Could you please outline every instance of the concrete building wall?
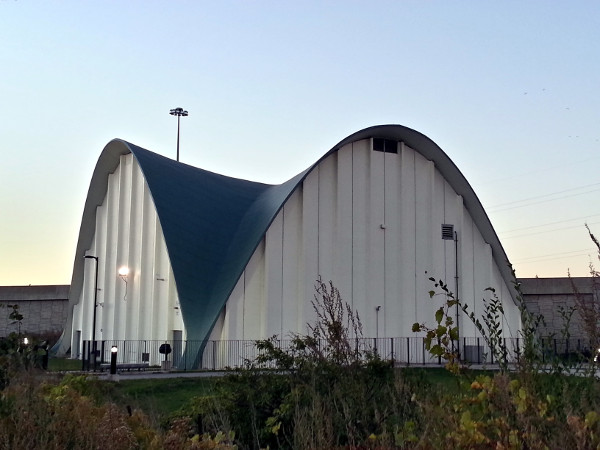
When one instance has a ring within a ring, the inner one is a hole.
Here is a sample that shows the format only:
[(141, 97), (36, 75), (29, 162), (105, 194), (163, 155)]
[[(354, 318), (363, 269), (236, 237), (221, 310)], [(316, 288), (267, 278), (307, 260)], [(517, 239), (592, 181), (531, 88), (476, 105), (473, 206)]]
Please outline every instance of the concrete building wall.
[(14, 286), (0, 287), (0, 337), (6, 336), (12, 332), (18, 332), (18, 326), (8, 317), (13, 310), (9, 305), (19, 305), (19, 311), (24, 317), (21, 324), (21, 332), (39, 335), (57, 334), (62, 332), (68, 314), (68, 285), (51, 285), (47, 286)]
[[(96, 210), (96, 221), (94, 239), (86, 254), (98, 257), (98, 306), (96, 310), (96, 340), (171, 340), (175, 334), (185, 339), (185, 332), (172, 271), (161, 227), (152, 198), (139, 166), (132, 154), (121, 155), (120, 165), (109, 176), (107, 192), (104, 201)], [(83, 288), (77, 302), (74, 307), (72, 333), (70, 337), (72, 349), (80, 349), (82, 340), (91, 340), (94, 311), (94, 294), (96, 263), (95, 259), (86, 259)], [(128, 267), (129, 273), (124, 280), (118, 274), (118, 269), (123, 266)]]
[[(210, 339), (256, 339), (307, 331), (306, 324), (314, 321), (315, 315), (311, 305), (316, 279), (331, 280), (342, 296), (360, 315), (364, 337), (405, 337), (414, 335), (411, 328), (414, 321), (432, 323), (443, 298), (439, 295), (430, 300), (428, 291), (435, 289), (428, 277), (445, 280), (451, 290), (455, 291), (456, 262), (458, 258), (458, 287), (460, 296), (477, 315), (482, 313), (481, 299), (491, 295), (485, 288), (494, 287), (507, 312), (505, 333), (507, 338), (520, 329), (520, 318), (510, 291), (493, 259), (491, 247), (484, 240), (459, 196), (436, 168), (434, 163), (402, 143), (398, 143), (398, 154), (373, 151), (371, 138), (348, 144), (326, 158), (309, 175), (283, 206), (235, 287), (221, 316), (222, 327), (215, 327)], [(442, 224), (452, 224), (458, 236), (458, 247), (453, 240), (443, 240), (441, 234)], [(461, 312), (462, 336), (477, 337), (474, 327)]]

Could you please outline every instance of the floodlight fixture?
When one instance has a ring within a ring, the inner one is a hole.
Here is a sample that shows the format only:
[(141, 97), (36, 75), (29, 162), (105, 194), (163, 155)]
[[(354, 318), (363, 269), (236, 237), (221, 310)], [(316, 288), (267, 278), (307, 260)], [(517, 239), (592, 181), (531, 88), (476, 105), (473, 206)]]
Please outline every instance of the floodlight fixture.
[(189, 115), (188, 111), (180, 107), (169, 110), (170, 111), (170, 115), (177, 116), (177, 156), (176, 160), (179, 161), (179, 151), (180, 131), (180, 119), (182, 116), (185, 117)]

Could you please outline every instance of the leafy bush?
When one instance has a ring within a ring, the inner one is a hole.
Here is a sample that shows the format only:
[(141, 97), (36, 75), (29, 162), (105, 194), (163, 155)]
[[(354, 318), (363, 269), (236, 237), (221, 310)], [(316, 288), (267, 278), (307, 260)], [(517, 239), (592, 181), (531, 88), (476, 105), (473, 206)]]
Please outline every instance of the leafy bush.
[(318, 321), (309, 326), (309, 335), (293, 335), (290, 347), (285, 349), (280, 348), (276, 337), (256, 342), (261, 354), (253, 361), (248, 361), (247, 366), (222, 380), (218, 385), (214, 396), (197, 400), (185, 413), (192, 417), (197, 416), (210, 431), (231, 430), (235, 432), (236, 440), (240, 445), (255, 448), (330, 448), (344, 446), (379, 445), (384, 442), (410, 442), (419, 417), (411, 397), (411, 387), (398, 377), (390, 362), (381, 360), (375, 352), (361, 348), (356, 344), (363, 335), (359, 316), (341, 298), (339, 292), (330, 281), (329, 285), (319, 279), (315, 286), (316, 292), (313, 305)]
[(0, 395), (0, 448), (13, 450), (30, 449), (102, 449), (121, 450), (136, 449), (231, 449), (236, 447), (231, 443), (233, 436), (220, 433), (214, 435), (200, 434), (194, 429), (189, 420), (182, 419), (175, 421), (165, 430), (158, 429), (143, 411), (121, 407), (104, 399), (105, 383), (83, 376), (66, 376), (57, 384), (49, 382), (40, 383), (32, 378), (24, 378), (9, 385)]

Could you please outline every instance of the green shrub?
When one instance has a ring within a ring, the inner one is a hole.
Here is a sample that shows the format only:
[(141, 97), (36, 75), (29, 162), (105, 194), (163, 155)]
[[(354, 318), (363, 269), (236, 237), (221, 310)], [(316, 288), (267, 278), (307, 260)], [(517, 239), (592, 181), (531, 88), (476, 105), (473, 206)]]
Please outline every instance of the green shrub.
[(412, 387), (401, 379), (400, 371), (395, 371), (390, 362), (381, 360), (375, 352), (361, 348), (356, 344), (363, 335), (359, 316), (341, 298), (339, 292), (331, 282), (327, 284), (318, 279), (313, 305), (318, 321), (313, 325), (309, 325), (309, 336), (294, 335), (289, 349), (280, 349), (277, 337), (257, 342), (259, 356), (245, 367), (218, 382), (213, 396), (198, 399), (181, 414), (196, 418), (200, 428), (215, 432), (222, 430), (235, 432), (236, 441), (242, 448), (330, 448), (334, 447), (389, 444), (396, 441), (410, 443), (420, 419), (416, 404), (411, 401)]

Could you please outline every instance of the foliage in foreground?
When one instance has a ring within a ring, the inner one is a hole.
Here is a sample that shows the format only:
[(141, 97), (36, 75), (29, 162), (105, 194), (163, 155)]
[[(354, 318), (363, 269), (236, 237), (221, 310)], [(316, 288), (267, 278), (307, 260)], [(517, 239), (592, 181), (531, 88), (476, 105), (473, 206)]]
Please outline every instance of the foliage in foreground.
[[(361, 338), (360, 318), (342, 301), (335, 286), (317, 280), (314, 306), (319, 322), (311, 327), (307, 336), (295, 336), (289, 349), (281, 349), (276, 338), (258, 342), (263, 354), (245, 368), (221, 382), (213, 397), (199, 399), (185, 413), (199, 418), (210, 431), (235, 430), (238, 446), (246, 448), (406, 448), (415, 449), (444, 448), (495, 449), (596, 448), (600, 446), (600, 390), (596, 378), (567, 376), (565, 371), (541, 373), (535, 359), (539, 354), (535, 339), (529, 339), (528, 347), (518, 357), (517, 371), (510, 369), (501, 337), (502, 306), (495, 296), (488, 302), (481, 322), (473, 316), (477, 327), (485, 336), (501, 364), (498, 373), (479, 374), (460, 364), (451, 342), (457, 338), (450, 312), (458, 303), (442, 282), (436, 283), (448, 297), (448, 303), (437, 312), (433, 328), (417, 323), (417, 329), (430, 334), (429, 352), (447, 359), (450, 371), (456, 382), (456, 389), (449, 391), (417, 383), (402, 370), (396, 370), (371, 351), (356, 347), (354, 336)], [(537, 318), (525, 317), (527, 338), (532, 337)]]
[[(510, 367), (504, 358), (498, 372), (480, 374), (460, 365), (452, 343), (456, 336), (450, 312), (459, 304), (441, 281), (436, 283), (449, 300), (436, 314), (434, 327), (417, 323), (417, 328), (430, 336), (428, 348), (432, 354), (446, 358), (453, 387), (429, 384), (414, 372), (394, 368), (371, 350), (358, 347), (362, 331), (359, 316), (344, 303), (335, 287), (317, 280), (314, 305), (318, 320), (305, 336), (295, 335), (291, 347), (282, 350), (276, 337), (259, 342), (260, 356), (246, 367), (219, 381), (213, 391), (198, 397), (160, 425), (143, 412), (106, 401), (106, 394), (95, 381), (82, 377), (67, 376), (60, 383), (35, 380), (36, 372), (30, 367), (21, 369), (0, 392), (0, 449), (85, 449), (89, 448), (134, 449), (320, 448), (479, 449), (577, 449), (600, 448), (600, 387), (597, 378), (569, 376), (564, 366), (545, 374), (539, 370), (539, 349), (533, 335), (538, 318), (525, 317), (526, 333), (532, 337), (515, 366)], [(503, 310), (493, 294), (478, 327), (498, 360), (508, 353), (499, 336)]]
[(226, 435), (221, 432), (212, 436), (198, 433), (191, 420), (183, 418), (173, 421), (167, 429), (159, 429), (145, 413), (138, 409), (124, 408), (103, 400), (98, 381), (82, 376), (65, 376), (60, 383), (36, 382), (30, 375), (12, 383), (0, 393), (0, 449), (14, 450), (29, 449), (107, 449), (115, 450), (139, 449), (230, 449), (235, 447), (232, 443), (233, 435)]
[(200, 416), (211, 432), (222, 429), (234, 431), (240, 445), (252, 448), (328, 448), (347, 446), (354, 447), (364, 445), (377, 436), (399, 434), (398, 440), (411, 440), (401, 436), (404, 425), (417, 419), (409, 387), (396, 377), (390, 362), (381, 360), (376, 353), (357, 347), (355, 337), (361, 338), (360, 318), (341, 300), (338, 290), (332, 285), (318, 280), (313, 305), (319, 321), (309, 328), (310, 335), (304, 336), (294, 335), (289, 349), (280, 349), (276, 337), (257, 342), (261, 354), (256, 360), (219, 383), (214, 398), (200, 398), (188, 413)]

